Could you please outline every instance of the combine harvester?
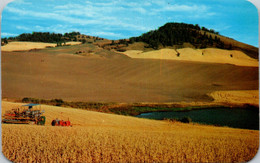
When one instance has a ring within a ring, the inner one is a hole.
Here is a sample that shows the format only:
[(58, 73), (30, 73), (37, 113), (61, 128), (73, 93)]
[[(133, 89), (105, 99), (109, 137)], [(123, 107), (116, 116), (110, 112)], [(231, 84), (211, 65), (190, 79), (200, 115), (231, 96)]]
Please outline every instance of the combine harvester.
[(2, 123), (15, 124), (30, 124), (45, 125), (46, 117), (42, 115), (44, 112), (45, 111), (41, 111), (41, 105), (39, 104), (28, 104), (24, 105), (21, 105), (23, 106), (11, 110), (6, 112), (3, 117), (2, 122)]

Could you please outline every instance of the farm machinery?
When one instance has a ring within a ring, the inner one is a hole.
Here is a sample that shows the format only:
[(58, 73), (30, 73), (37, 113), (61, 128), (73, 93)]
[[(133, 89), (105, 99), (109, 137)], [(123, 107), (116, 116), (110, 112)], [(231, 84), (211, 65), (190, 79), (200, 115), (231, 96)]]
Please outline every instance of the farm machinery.
[(41, 109), (41, 105), (37, 104), (25, 104), (27, 105), (22, 105), (22, 106), (8, 111), (4, 114), (2, 119), (2, 123), (15, 124), (31, 124), (44, 125), (46, 120), (45, 116), (43, 116), (44, 111), (42, 110)]
[(67, 121), (56, 119), (52, 121), (51, 125), (54, 126), (72, 126), (70, 121), (69, 120)]

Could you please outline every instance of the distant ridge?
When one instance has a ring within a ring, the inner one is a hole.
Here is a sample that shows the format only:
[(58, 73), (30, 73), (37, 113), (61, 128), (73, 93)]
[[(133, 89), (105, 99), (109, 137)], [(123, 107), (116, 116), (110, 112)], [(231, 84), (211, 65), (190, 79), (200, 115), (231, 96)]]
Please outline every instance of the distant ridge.
[(59, 46), (63, 43), (70, 41), (79, 41), (83, 43), (92, 43), (96, 44), (101, 47), (108, 50), (114, 49), (118, 51), (133, 50), (139, 50), (148, 51), (156, 49), (161, 49), (167, 47), (176, 49), (189, 47), (188, 48), (200, 49), (211, 48), (215, 48), (231, 50), (238, 50), (243, 52), (249, 56), (253, 58), (258, 59), (258, 48), (235, 40), (221, 35), (216, 31), (212, 29), (208, 29), (204, 27), (200, 27), (198, 24), (174, 23), (167, 23), (156, 30), (152, 30), (137, 37), (132, 37), (128, 39), (110, 40), (98, 37), (81, 34), (80, 32), (73, 32), (62, 34), (59, 33), (41, 32), (23, 33), (16, 37), (3, 38), (1, 44), (3, 45), (8, 44), (9, 41), (29, 41), (36, 42), (57, 43), (57, 46)]
[(244, 43), (239, 42), (235, 40), (221, 35), (213, 29), (208, 29), (204, 27), (200, 27), (198, 24), (194, 25), (193, 24), (177, 23), (167, 23), (156, 30), (148, 31), (150, 32), (145, 33), (138, 37), (131, 37), (130, 40), (131, 43), (138, 42), (143, 42), (148, 44), (147, 48), (159, 49), (170, 46), (174, 48), (181, 48), (190, 47), (202, 49), (205, 48), (216, 48), (232, 50), (238, 50), (242, 51), (252, 58), (258, 58), (258, 48)]

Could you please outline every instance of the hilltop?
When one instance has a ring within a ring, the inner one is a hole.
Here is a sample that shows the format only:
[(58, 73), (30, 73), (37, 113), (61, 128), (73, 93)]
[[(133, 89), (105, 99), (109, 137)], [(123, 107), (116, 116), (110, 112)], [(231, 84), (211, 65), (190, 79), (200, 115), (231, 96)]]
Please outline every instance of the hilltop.
[(234, 39), (223, 36), (218, 32), (213, 29), (209, 29), (205, 27), (201, 27), (197, 24), (175, 23), (167, 23), (155, 30), (144, 33), (140, 36), (117, 40), (111, 40), (95, 36), (86, 35), (79, 32), (71, 32), (62, 34), (60, 33), (40, 32), (24, 33), (16, 37), (2, 38), (2, 45), (8, 44), (8, 42), (17, 41), (27, 41), (36, 42), (55, 43), (58, 47), (65, 43), (71, 41), (76, 41), (84, 43), (91, 43), (108, 50), (114, 49), (118, 51), (123, 52), (127, 50), (136, 50), (149, 51), (161, 49), (166, 48), (178, 49), (185, 48), (202, 49), (209, 48), (214, 48), (230, 50), (237, 50), (243, 52), (252, 58), (258, 59), (258, 48), (235, 40)]
[(128, 39), (122, 39), (114, 42), (109, 45), (113, 45), (118, 51), (135, 50), (149, 51), (167, 48), (177, 49), (186, 48), (201, 49), (210, 48), (214, 48), (230, 50), (236, 50), (241, 51), (253, 58), (258, 59), (258, 48), (235, 40), (221, 35), (213, 29), (208, 29), (204, 27), (200, 27), (198, 24), (194, 25), (193, 24), (177, 23), (167, 23), (156, 30), (152, 30), (137, 37), (132, 37)]

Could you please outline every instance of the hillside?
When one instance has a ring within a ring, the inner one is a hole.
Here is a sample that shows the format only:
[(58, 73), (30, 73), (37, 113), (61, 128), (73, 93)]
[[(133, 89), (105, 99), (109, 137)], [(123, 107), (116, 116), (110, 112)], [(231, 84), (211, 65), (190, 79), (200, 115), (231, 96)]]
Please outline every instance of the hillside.
[[(144, 102), (154, 102), (158, 103), (177, 102), (212, 102), (213, 98), (209, 95), (216, 91), (239, 91), (258, 90), (258, 58), (258, 49), (253, 47), (222, 36), (216, 31), (195, 25), (180, 23), (168, 23), (156, 30), (148, 32), (138, 37), (134, 37), (129, 39), (115, 40), (109, 40), (97, 37), (84, 35), (76, 32), (61, 34), (35, 32), (31, 34), (23, 34), (15, 38), (10, 42), (2, 47), (2, 97), (9, 99), (22, 99), (26, 97), (44, 99), (48, 100), (53, 99), (61, 99), (67, 101), (102, 102), (123, 102), (127, 103)], [(30, 40), (34, 41), (38, 40), (54, 42), (55, 40), (60, 42), (48, 44), (47, 43), (14, 41), (15, 40)], [(70, 40), (77, 40), (82, 42), (72, 42), (73, 46), (64, 46), (60, 41), (68, 41)], [(38, 45), (45, 46), (52, 46), (51, 48), (39, 49)], [(49, 40), (46, 36), (50, 36)]]
[[(252, 130), (235, 129), (224, 127), (217, 127), (204, 125), (177, 123), (179, 122), (158, 121), (132, 117), (101, 113), (78, 109), (66, 108), (43, 105), (41, 108), (45, 110), (46, 122), (46, 126), (24, 125), (18, 125), (2, 124), (2, 144), (3, 154), (9, 159), (14, 162), (76, 162), (245, 162), (251, 160), (257, 152), (259, 141), (259, 132)], [(51, 120), (57, 118), (67, 120), (68, 117), (74, 126), (71, 127), (51, 127)], [(14, 103), (2, 101), (2, 111), (9, 110), (16, 106), (20, 106), (22, 103)]]
[(139, 50), (128, 50), (122, 53), (132, 58), (147, 59), (160, 59), (167, 60), (186, 61), (201, 62), (212, 63), (216, 63), (231, 64), (241, 66), (245, 66), (258, 67), (258, 60), (250, 57), (244, 53), (240, 51), (236, 50), (228, 50), (213, 48), (198, 49), (188, 48), (174, 49), (164, 48), (164, 49), (148, 51), (146, 52)]
[[(131, 37), (127, 43), (129, 43), (125, 46), (118, 46), (117, 49), (121, 51), (130, 50), (138, 50), (147, 51), (156, 50), (164, 48), (170, 48), (174, 49), (187, 48), (201, 49), (210, 48), (216, 48), (230, 50), (238, 50), (243, 52), (249, 56), (256, 59), (258, 58), (258, 48), (247, 44), (242, 43), (230, 38), (221, 35), (217, 32), (212, 29), (208, 29), (204, 27), (200, 27), (199, 25), (188, 24), (182, 23), (167, 23), (156, 30), (154, 30), (144, 33), (140, 36), (136, 37)], [(125, 44), (126, 40), (119, 40), (116, 44)], [(132, 46), (136, 43), (139, 43), (139, 46)], [(145, 43), (141, 47), (140, 42)]]
[(156, 30), (154, 30), (144, 33), (140, 36), (136, 37), (130, 37), (129, 39), (111, 40), (106, 39), (98, 37), (86, 35), (79, 32), (73, 32), (62, 34), (59, 33), (41, 32), (23, 33), (16, 37), (2, 38), (2, 45), (8, 44), (8, 42), (18, 41), (37, 42), (54, 43), (60, 46), (61, 45), (67, 42), (74, 41), (78, 41), (84, 43), (93, 43), (93, 44), (108, 50), (114, 49), (122, 52), (128, 50), (138, 50), (147, 51), (156, 50), (164, 48), (170, 48), (174, 49), (187, 48), (201, 49), (210, 48), (216, 48), (230, 50), (237, 50), (243, 52), (252, 58), (258, 59), (258, 48), (235, 40), (221, 35), (213, 29), (208, 29), (205, 27), (200, 27), (197, 23), (196, 25), (183, 23), (167, 23)]
[[(18, 41), (13, 41), (1, 47), (1, 50), (4, 51), (27, 51), (35, 49), (40, 49), (56, 47), (58, 45), (54, 43), (35, 42)], [(81, 42), (66, 42), (67, 47), (69, 45), (74, 45), (81, 44)]]
[(94, 42), (98, 40), (106, 40), (106, 39), (93, 36), (86, 35), (79, 33), (81, 32), (77, 32), (73, 31), (75, 32), (64, 33), (64, 34), (59, 33), (41, 32), (23, 33), (15, 37), (2, 38), (2, 40), (1, 44), (4, 45), (8, 44), (9, 42), (18, 41), (37, 42), (52, 43), (56, 43), (59, 47), (62, 44), (67, 43), (65, 42), (78, 41), (83, 43), (90, 42)]
[[(214, 100), (206, 94), (216, 91), (226, 90), (258, 90), (258, 67), (253, 67), (237, 66), (229, 64), (222, 64), (202, 62), (196, 62), (177, 60), (164, 60), (136, 59), (130, 58), (122, 54), (101, 48), (92, 44), (80, 44), (82, 45), (67, 46), (28, 51), (14, 52), (2, 52), (2, 97), (13, 99), (28, 97), (44, 99), (62, 99), (66, 101), (112, 102), (124, 102), (128, 103), (137, 102), (179, 102), (184, 101), (188, 102), (199, 101), (205, 101), (209, 102)], [(83, 53), (75, 54), (80, 51)]]

